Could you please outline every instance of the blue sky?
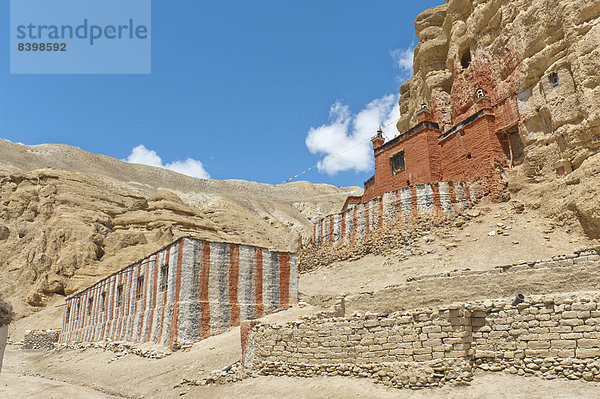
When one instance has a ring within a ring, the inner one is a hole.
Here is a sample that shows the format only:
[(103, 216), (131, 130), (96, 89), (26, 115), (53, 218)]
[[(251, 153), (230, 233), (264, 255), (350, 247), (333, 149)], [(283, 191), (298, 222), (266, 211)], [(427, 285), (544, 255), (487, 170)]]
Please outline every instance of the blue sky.
[[(414, 20), (423, 9), (443, 4), (444, 0), (413, 2), (398, 0), (357, 1), (319, 0), (290, 1), (272, 0), (238, 1), (218, 1), (170, 2), (152, 1), (152, 73), (148, 75), (9, 75), (9, 51), (0, 52), (0, 137), (27, 144), (64, 143), (95, 153), (168, 167), (200, 177), (205, 173), (216, 179), (238, 178), (276, 184), (318, 163), (319, 167), (301, 176), (301, 180), (338, 185), (361, 185), (372, 173), (368, 139), (380, 123), (389, 124), (385, 135), (393, 135), (393, 121), (397, 116), (397, 94), (400, 83), (409, 76), (406, 50), (415, 45)], [(2, 2), (0, 17), (5, 49), (9, 46), (9, 2)]]

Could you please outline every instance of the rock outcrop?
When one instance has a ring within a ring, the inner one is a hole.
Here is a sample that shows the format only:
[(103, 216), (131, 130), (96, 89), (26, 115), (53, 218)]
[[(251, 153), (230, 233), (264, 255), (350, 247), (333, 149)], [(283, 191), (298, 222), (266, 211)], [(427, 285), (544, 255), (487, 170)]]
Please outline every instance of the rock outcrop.
[(356, 188), (344, 188), (300, 182), (277, 187), (253, 182), (200, 180), (157, 168), (130, 164), (63, 145), (26, 146), (0, 141), (0, 274), (0, 291), (13, 300), (17, 312), (22, 315), (36, 307), (45, 306), (53, 296), (71, 294), (159, 249), (179, 236), (193, 235), (200, 239), (250, 244), (287, 250), (299, 246), (298, 240), (310, 240), (312, 233), (311, 219), (339, 209), (347, 196), (361, 191)]
[[(415, 27), (419, 42), (414, 53), (414, 76), (401, 86), (399, 104), (402, 117), (396, 126), (402, 133), (417, 123), (416, 113), (423, 103), (427, 104), (444, 131), (473, 113), (479, 87), (490, 98), (494, 108), (496, 129), (508, 134), (514, 154), (513, 164), (521, 165), (515, 170), (506, 173), (513, 194), (519, 192), (519, 199), (528, 207), (541, 208), (550, 216), (563, 220), (577, 218), (589, 238), (600, 238), (600, 218), (597, 199), (600, 195), (597, 179), (600, 168), (600, 8), (600, 0), (448, 0), (447, 4), (424, 11), (416, 18)], [(556, 175), (559, 171), (569, 175), (563, 178)]]
[(414, 77), (401, 86), (399, 131), (403, 132), (416, 124), (416, 112), (424, 101), (428, 104), (440, 122), (448, 128), (455, 122), (455, 117), (468, 111), (474, 103), (477, 88), (483, 88), (497, 108), (497, 124), (516, 119), (517, 125), (500, 126), (517, 132), (526, 147), (525, 161), (530, 178), (553, 172), (557, 161), (566, 160), (575, 169), (600, 149), (600, 46), (600, 0), (448, 0), (447, 4), (424, 11), (415, 22), (416, 33), (420, 41), (415, 51), (414, 64)]

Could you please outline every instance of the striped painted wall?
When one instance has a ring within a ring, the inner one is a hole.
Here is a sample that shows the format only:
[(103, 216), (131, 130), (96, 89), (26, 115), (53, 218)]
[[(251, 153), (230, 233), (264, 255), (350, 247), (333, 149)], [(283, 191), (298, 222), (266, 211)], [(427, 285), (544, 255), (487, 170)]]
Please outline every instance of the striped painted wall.
[(179, 344), (194, 341), (225, 331), (230, 327), (239, 325), (242, 320), (258, 318), (275, 310), (289, 307), (297, 302), (298, 292), (297, 255), (283, 252), (272, 252), (264, 248), (235, 244), (206, 242), (192, 238), (182, 238), (140, 261), (102, 280), (91, 287), (67, 299), (60, 342), (92, 342), (106, 339), (145, 342), (149, 341), (175, 347)]
[(433, 218), (443, 216), (452, 216), (455, 212), (457, 207), (466, 207), (471, 206), (474, 199), (481, 197), (483, 191), (480, 183), (468, 183), (437, 182), (426, 184), (421, 184), (394, 191), (387, 192), (382, 196), (365, 203), (351, 204), (344, 212), (327, 216), (314, 224), (313, 241), (317, 247), (323, 246), (348, 244), (367, 235), (385, 225), (393, 224), (399, 221), (407, 221), (415, 217)]

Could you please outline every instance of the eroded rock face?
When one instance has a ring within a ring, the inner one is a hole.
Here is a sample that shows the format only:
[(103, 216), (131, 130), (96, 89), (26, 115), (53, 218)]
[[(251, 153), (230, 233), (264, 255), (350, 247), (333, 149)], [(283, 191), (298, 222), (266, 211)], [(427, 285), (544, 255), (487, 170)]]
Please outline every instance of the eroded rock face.
[[(193, 235), (200, 239), (244, 243), (287, 250), (292, 246), (299, 247), (298, 240), (313, 235), (310, 218), (339, 209), (352, 190), (340, 189), (330, 186), (299, 183), (281, 189), (281, 194), (270, 192), (270, 198), (262, 198), (259, 190), (245, 187), (259, 184), (251, 182), (223, 182), (223, 194), (219, 194), (219, 182), (211, 181), (211, 194), (193, 189), (183, 191), (190, 178), (172, 173), (172, 189), (164, 188), (165, 179), (157, 179), (155, 187), (137, 182), (121, 183), (99, 167), (95, 175), (56, 169), (25, 170), (13, 167), (0, 167), (0, 291), (13, 301), (19, 314), (24, 315), (33, 308), (45, 306), (53, 295), (69, 295), (146, 256), (181, 236)], [(5, 160), (19, 151), (32, 154), (37, 146), (20, 146), (0, 141), (0, 160)], [(64, 163), (71, 161), (75, 170), (80, 150), (57, 146), (64, 153), (59, 159)], [(125, 176), (134, 166), (115, 160), (108, 171), (120, 166)], [(108, 158), (86, 153), (87, 163)], [(53, 146), (43, 145), (45, 152), (56, 150)], [(245, 192), (259, 193), (251, 199)], [(322, 199), (326, 193), (333, 194), (330, 198)], [(231, 185), (240, 187), (231, 193)], [(29, 158), (34, 166), (37, 160)], [(144, 167), (136, 165), (137, 170)]]
[(475, 101), (477, 88), (482, 88), (496, 106), (498, 128), (517, 132), (525, 146), (524, 160), (530, 179), (553, 173), (556, 161), (565, 159), (576, 169), (600, 147), (600, 0), (448, 0), (448, 4), (424, 11), (415, 21), (415, 29), (420, 42), (415, 50), (414, 77), (401, 86), (399, 104), (402, 117), (398, 123), (398, 131), (404, 132), (417, 123), (415, 114), (423, 102), (427, 103), (436, 117), (446, 129), (453, 125), (461, 114), (468, 114)]

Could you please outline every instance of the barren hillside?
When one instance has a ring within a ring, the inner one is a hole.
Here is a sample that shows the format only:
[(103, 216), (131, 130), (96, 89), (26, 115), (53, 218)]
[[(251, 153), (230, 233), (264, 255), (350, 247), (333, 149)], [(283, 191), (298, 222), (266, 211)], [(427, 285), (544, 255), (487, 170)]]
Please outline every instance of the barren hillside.
[(141, 165), (129, 164), (113, 158), (93, 154), (70, 146), (48, 144), (29, 146), (0, 141), (0, 273), (7, 277), (0, 280), (0, 289), (12, 300), (21, 314), (44, 305), (54, 294), (67, 295), (139, 259), (173, 240), (175, 236), (191, 234), (208, 240), (244, 243), (284, 249), (299, 245), (302, 237), (310, 237), (311, 225), (310, 219), (339, 209), (347, 196), (359, 192), (359, 188), (339, 188), (327, 185), (298, 182), (279, 186), (238, 180), (217, 181), (196, 179), (163, 169)]

